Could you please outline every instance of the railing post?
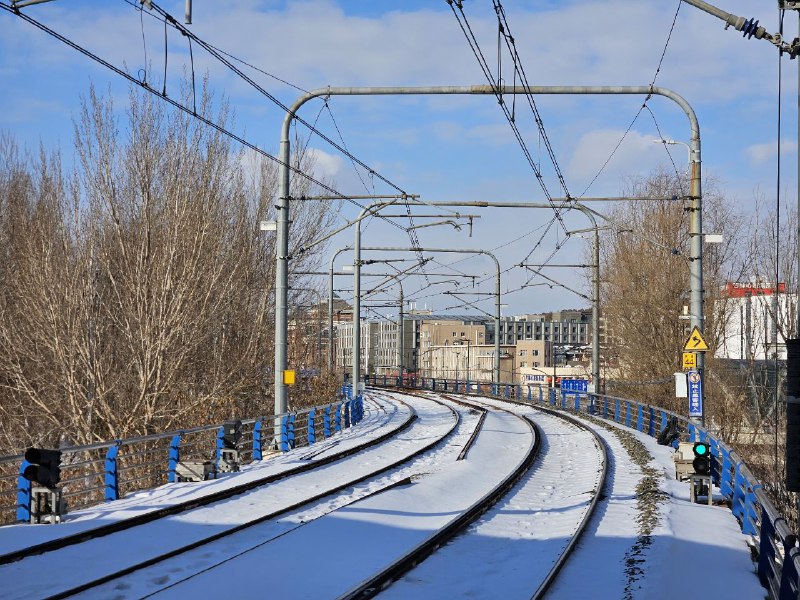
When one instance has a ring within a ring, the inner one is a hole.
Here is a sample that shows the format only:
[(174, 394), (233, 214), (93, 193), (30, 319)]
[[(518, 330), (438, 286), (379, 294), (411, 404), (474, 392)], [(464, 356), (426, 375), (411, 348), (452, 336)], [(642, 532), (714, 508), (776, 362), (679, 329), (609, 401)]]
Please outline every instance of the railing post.
[(747, 481), (741, 473), (741, 464), (737, 463), (735, 466), (735, 473), (733, 489), (733, 497), (731, 511), (736, 518), (742, 523), (742, 527), (744, 527), (745, 506), (744, 508)]
[(576, 393), (574, 397), (574, 408), (575, 412), (580, 412), (580, 394)]
[(644, 416), (643, 407), (641, 404), (637, 404), (637, 429), (640, 433), (643, 431), (644, 423)]
[(651, 437), (656, 437), (655, 413), (654, 407), (649, 407), (649, 414), (648, 435)]
[(351, 425), (351, 405), (353, 401), (353, 399), (344, 403), (344, 427), (348, 429)]
[(316, 443), (315, 420), (315, 415), (316, 409), (314, 408), (309, 411), (307, 418), (307, 443), (309, 446)]
[(732, 468), (730, 457), (730, 453), (727, 449), (723, 448), (721, 449), (722, 459), (722, 463), (720, 475), (720, 483), (719, 485), (721, 494), (728, 499), (732, 499), (733, 495), (733, 486), (734, 484)]
[(177, 465), (180, 459), (180, 453), (181, 435), (180, 433), (172, 437), (170, 444), (169, 451), (168, 482), (173, 483), (177, 481), (177, 472), (176, 474)]
[(285, 415), (281, 418), (280, 437), (280, 448), (281, 452), (288, 452), (289, 448), (288, 441), (288, 423), (289, 415)]
[(663, 410), (661, 412), (660, 410), (661, 418), (661, 423), (659, 433), (665, 429), (668, 425), (668, 419), (667, 412)]
[(794, 564), (794, 559), (797, 553), (797, 549), (795, 548), (794, 544), (790, 545), (789, 539), (784, 542), (784, 559), (781, 571), (781, 579), (779, 592), (778, 596), (779, 600), (793, 600), (797, 597), (793, 593), (792, 588), (797, 589), (800, 585), (798, 581), (798, 573)]
[(689, 422), (687, 425), (687, 430), (689, 434), (689, 441), (694, 442), (698, 441), (697, 438), (697, 431), (695, 426), (693, 423)]
[(17, 484), (17, 508), (16, 517), (18, 521), (25, 522), (30, 522), (31, 518), (30, 512), (31, 506), (31, 494), (32, 482), (27, 479), (23, 476), (23, 471), (31, 464), (23, 459), (20, 466)]
[(710, 472), (713, 484), (719, 485), (720, 479), (720, 463), (719, 456), (720, 454), (718, 441), (714, 438), (709, 437), (710, 461)]
[(118, 474), (118, 465), (117, 458), (121, 444), (121, 440), (116, 440), (116, 444), (108, 449), (105, 460), (104, 478), (105, 490), (105, 501), (113, 501), (119, 499)]
[(554, 407), (556, 403), (556, 399), (555, 388), (550, 388), (549, 390), (549, 394), (550, 404)]
[(764, 487), (760, 484), (750, 486), (748, 481), (748, 490), (745, 495), (745, 508), (744, 517), (742, 523), (742, 532), (746, 535), (756, 535), (756, 500), (757, 502), (755, 491)]
[(336, 432), (341, 432), (342, 428), (342, 409), (343, 403), (336, 404), (334, 419), (334, 427)]
[(220, 426), (217, 431), (216, 441), (215, 456), (215, 468), (219, 469), (219, 463), (221, 456), (221, 452), (225, 447), (224, 440), (225, 430), (224, 426)]
[(625, 422), (626, 427), (630, 427), (631, 425), (631, 405), (630, 401), (626, 401)]
[[(766, 509), (762, 507), (762, 513), (759, 547), (757, 572), (762, 586), (766, 589), (770, 589), (770, 584), (771, 574), (775, 559), (775, 552), (772, 539), (775, 533), (774, 525), (770, 520)], [(785, 564), (792, 561), (784, 561)]]
[(263, 424), (261, 420), (257, 420), (254, 425), (253, 438), (253, 460), (259, 460), (259, 461), (263, 459), (262, 442), (262, 430)]
[(608, 398), (604, 396), (603, 401), (603, 417), (604, 419), (608, 419), (609, 409), (609, 405)]
[(619, 399), (615, 399), (614, 416), (614, 421), (618, 423), (620, 422), (620, 401)]
[(331, 436), (331, 414), (330, 416), (331, 409), (331, 405), (327, 405), (324, 411), (323, 418), (323, 435), (325, 439)]

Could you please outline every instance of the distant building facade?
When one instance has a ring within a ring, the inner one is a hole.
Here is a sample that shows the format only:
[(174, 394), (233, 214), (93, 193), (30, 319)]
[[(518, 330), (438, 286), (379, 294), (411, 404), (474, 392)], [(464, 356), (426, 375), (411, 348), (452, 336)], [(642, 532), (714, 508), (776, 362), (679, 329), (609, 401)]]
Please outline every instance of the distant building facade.
[[(591, 309), (570, 309), (558, 311), (532, 314), (501, 318), (500, 323), (500, 344), (514, 344), (522, 340), (535, 340), (551, 342), (555, 345), (588, 345), (592, 343), (591, 334), (592, 313)], [(490, 341), (493, 341), (493, 323), (490, 327)]]
[(797, 296), (787, 292), (786, 283), (772, 284), (758, 280), (744, 283), (727, 282), (721, 291), (721, 298), (717, 301), (723, 304), (717, 313), (725, 315), (724, 329), (716, 348), (712, 348), (716, 357), (725, 359), (755, 361), (779, 359), (786, 360), (786, 332), (790, 330), (789, 324), (794, 321), (797, 308)]

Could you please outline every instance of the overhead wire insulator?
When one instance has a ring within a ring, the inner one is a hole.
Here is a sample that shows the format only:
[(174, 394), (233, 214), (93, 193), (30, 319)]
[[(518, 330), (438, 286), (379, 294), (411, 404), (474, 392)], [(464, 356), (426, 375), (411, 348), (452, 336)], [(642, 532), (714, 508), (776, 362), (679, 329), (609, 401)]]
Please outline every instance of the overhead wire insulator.
[(745, 38), (750, 39), (754, 36), (758, 39), (764, 38), (765, 31), (763, 27), (759, 27), (759, 21), (756, 19), (746, 19), (741, 28), (742, 33)]

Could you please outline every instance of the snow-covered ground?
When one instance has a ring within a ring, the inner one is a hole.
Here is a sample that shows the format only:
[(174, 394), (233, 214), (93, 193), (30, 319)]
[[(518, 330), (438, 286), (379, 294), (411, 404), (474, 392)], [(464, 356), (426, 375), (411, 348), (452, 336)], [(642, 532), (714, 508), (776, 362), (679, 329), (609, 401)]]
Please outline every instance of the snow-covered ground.
[[(479, 420), (474, 412), (455, 406), (461, 418), (444, 442), (414, 461), (342, 492), (87, 592), (86, 598), (137, 598), (152, 594), (176, 598), (227, 596), (254, 590), (290, 598), (325, 598), (339, 596), (459, 514), (520, 461), (531, 442), (523, 422), (498, 411), (490, 412), (473, 448), (463, 462), (455, 459)], [(688, 503), (688, 485), (675, 481), (670, 448), (658, 446), (653, 438), (611, 423), (583, 420), (602, 437), (612, 455), (610, 482), (588, 529), (548, 594), (555, 598), (670, 598), (691, 593), (692, 597), (762, 598), (766, 595), (754, 573), (745, 537), (728, 508)], [(548, 569), (575, 529), (576, 518), (585, 508), (597, 481), (596, 453), (591, 435), (539, 410), (486, 399), (481, 401), (532, 417), (543, 430), (543, 457), (500, 503), (383, 593), (392, 598), (530, 598), (536, 579)], [(333, 486), (334, 482), (434, 440), (453, 424), (451, 410), (413, 397), (397, 396), (411, 403), (421, 416), (418, 423), (376, 449), (244, 495), (234, 503), (225, 502), (141, 529), (132, 529), (124, 540), (113, 536), (95, 546), (73, 546), (73, 554), (46, 555), (37, 570), (25, 561), (0, 568), (5, 597), (35, 598), (55, 590), (41, 583), (61, 579), (60, 585), (97, 575), (145, 553), (181, 543), (187, 531), (197, 537)], [(169, 485), (73, 516), (72, 527), (179, 500), (220, 483)], [(394, 426), (408, 414), (385, 393), (386, 403), (398, 408), (387, 415), (375, 410), (364, 424), (342, 435), (338, 443), (358, 443), (358, 438)], [(641, 536), (641, 505), (636, 496), (645, 468), (658, 474), (655, 521), (650, 536)], [(20, 526), (0, 528), (0, 548), (15, 548), (71, 525)], [(649, 456), (637, 464), (613, 430), (626, 430)], [(272, 461), (265, 461), (261, 468), (287, 468), (303, 453), (303, 448)], [(237, 477), (254, 477), (246, 470)], [(593, 451), (596, 464), (587, 463)]]

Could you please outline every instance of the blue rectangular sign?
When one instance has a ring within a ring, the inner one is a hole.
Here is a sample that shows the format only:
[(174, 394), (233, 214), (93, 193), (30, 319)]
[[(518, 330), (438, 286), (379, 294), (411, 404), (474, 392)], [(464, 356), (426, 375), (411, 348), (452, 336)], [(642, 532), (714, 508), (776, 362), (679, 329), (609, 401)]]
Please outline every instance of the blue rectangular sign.
[(703, 413), (702, 396), (702, 378), (700, 372), (695, 370), (687, 371), (687, 373), (689, 408), (689, 417), (702, 417)]
[(561, 389), (564, 391), (572, 391), (576, 392), (585, 393), (588, 391), (588, 380), (568, 380), (564, 379), (561, 383)]

